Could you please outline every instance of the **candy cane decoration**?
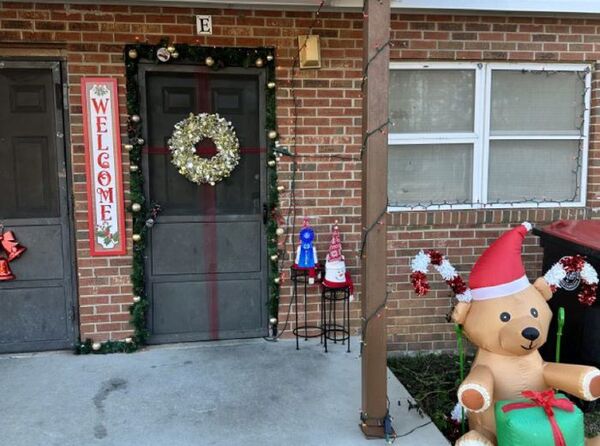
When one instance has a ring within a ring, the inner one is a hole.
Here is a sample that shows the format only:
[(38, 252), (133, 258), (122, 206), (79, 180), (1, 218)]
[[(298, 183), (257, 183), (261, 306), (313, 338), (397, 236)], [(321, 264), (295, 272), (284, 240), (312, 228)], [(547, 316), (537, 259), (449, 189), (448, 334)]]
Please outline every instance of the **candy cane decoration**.
[(467, 286), (462, 278), (451, 264), (439, 251), (433, 250), (421, 250), (413, 259), (411, 263), (412, 271), (410, 278), (413, 286), (416, 292), (419, 296), (423, 296), (427, 294), (430, 288), (426, 275), (430, 264), (433, 265), (436, 270), (442, 277), (454, 292), (458, 300), (464, 302), (470, 302), (472, 298), (470, 290)]
[(585, 257), (578, 255), (573, 256), (567, 256), (562, 258), (549, 269), (544, 276), (544, 278), (551, 288), (553, 292), (562, 287), (560, 282), (566, 277), (568, 273), (577, 273), (581, 279), (582, 283), (581, 290), (578, 295), (579, 302), (590, 307), (595, 302), (598, 283), (598, 275), (595, 269), (589, 263), (585, 261)]

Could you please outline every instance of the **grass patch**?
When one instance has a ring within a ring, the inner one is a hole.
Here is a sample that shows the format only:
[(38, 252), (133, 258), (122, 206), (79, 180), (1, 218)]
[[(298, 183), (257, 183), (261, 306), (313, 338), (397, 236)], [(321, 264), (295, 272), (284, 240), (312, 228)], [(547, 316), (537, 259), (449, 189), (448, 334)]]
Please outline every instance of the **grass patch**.
[[(393, 372), (407, 389), (419, 406), (419, 410), (427, 414), (433, 421), (438, 428), (450, 441), (454, 442), (460, 435), (460, 427), (451, 420), (449, 416), (457, 401), (456, 392), (460, 382), (459, 359), (458, 355), (446, 354), (422, 354), (424, 355), (394, 357), (389, 359), (388, 365)], [(471, 366), (472, 358), (467, 358), (467, 370)]]
[[(430, 417), (441, 432), (453, 443), (460, 435), (460, 427), (453, 422), (449, 416), (457, 401), (457, 389), (460, 383), (459, 360), (458, 355), (432, 353), (413, 356), (403, 356), (393, 357), (388, 360), (388, 365), (415, 400), (418, 405), (418, 410), (424, 412)], [(600, 434), (600, 411), (585, 413), (585, 424), (586, 436), (592, 437)], [(466, 375), (472, 363), (473, 357), (466, 357)]]
[(596, 407), (596, 411), (587, 413), (585, 415), (585, 430), (586, 436), (591, 437), (595, 436), (600, 435), (600, 410)]

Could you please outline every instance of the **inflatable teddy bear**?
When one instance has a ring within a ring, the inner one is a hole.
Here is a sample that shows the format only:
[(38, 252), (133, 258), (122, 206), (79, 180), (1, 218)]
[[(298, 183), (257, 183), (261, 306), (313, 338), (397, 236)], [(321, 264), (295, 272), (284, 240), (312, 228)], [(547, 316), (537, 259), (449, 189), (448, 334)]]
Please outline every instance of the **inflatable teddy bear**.
[(540, 277), (532, 285), (527, 279), (521, 258), (522, 241), (532, 225), (525, 223), (504, 234), (487, 249), (474, 265), (469, 278), (471, 301), (467, 299), (459, 302), (455, 308), (452, 317), (455, 322), (462, 325), (467, 338), (479, 348), (470, 372), (458, 389), (459, 402), (469, 411), (469, 426), (471, 430), (458, 440), (457, 445), (496, 445), (496, 427), (493, 402), (520, 398), (522, 392), (527, 390), (542, 391), (549, 389), (557, 389), (591, 402), (600, 396), (600, 371), (593, 367), (545, 362), (537, 351), (546, 341), (552, 314), (547, 301), (553, 296), (552, 288), (545, 278)]
[[(474, 265), (469, 278), (469, 287), (464, 286), (457, 296), (458, 302), (452, 314), (452, 319), (463, 327), (465, 335), (478, 349), (471, 371), (458, 388), (458, 398), (461, 405), (467, 409), (470, 430), (457, 441), (456, 446), (492, 446), (497, 444), (495, 410), (495, 401), (521, 399), (523, 391), (541, 392), (550, 389), (557, 389), (585, 400), (591, 401), (600, 397), (600, 371), (594, 367), (545, 362), (537, 351), (546, 341), (552, 314), (547, 301), (552, 297), (553, 291), (559, 284), (556, 278), (556, 268), (531, 284), (526, 276), (521, 257), (522, 242), (532, 226), (527, 222), (505, 233), (486, 250)], [(445, 278), (449, 285), (456, 284), (455, 276), (459, 278), (450, 265), (450, 276)], [(597, 276), (592, 267), (581, 259), (589, 275), (597, 282)], [(444, 271), (436, 267), (443, 276)]]

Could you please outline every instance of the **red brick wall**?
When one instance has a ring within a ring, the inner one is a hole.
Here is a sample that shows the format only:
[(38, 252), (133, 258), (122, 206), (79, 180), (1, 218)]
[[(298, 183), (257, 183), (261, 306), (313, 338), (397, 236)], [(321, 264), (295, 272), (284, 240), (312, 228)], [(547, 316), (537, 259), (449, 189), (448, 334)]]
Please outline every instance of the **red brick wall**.
[[(229, 10), (114, 5), (110, 6), (0, 2), (0, 53), (14, 41), (33, 49), (52, 42), (65, 53), (68, 71), (71, 135), (70, 153), (73, 166), (81, 336), (97, 339), (121, 339), (130, 334), (128, 308), (132, 298), (129, 280), (131, 257), (97, 258), (89, 257), (79, 80), (82, 75), (109, 75), (119, 79), (122, 131), (125, 140), (126, 119), (123, 45), (139, 39), (155, 44), (163, 35), (178, 43), (224, 46), (276, 46), (278, 86), (278, 127), (283, 145), (293, 142), (293, 107), (289, 87), (292, 59), (297, 50), (296, 35), (306, 33), (314, 18), (310, 12)], [(388, 217), (389, 227), (388, 271), (391, 291), (388, 316), (390, 348), (398, 350), (443, 349), (454, 347), (452, 327), (444, 321), (450, 302), (445, 285), (433, 281), (434, 291), (426, 298), (417, 298), (410, 292), (408, 260), (418, 249), (433, 247), (445, 250), (459, 270), (465, 274), (484, 247), (503, 229), (527, 219), (540, 225), (559, 218), (598, 217), (591, 209), (600, 205), (600, 145), (596, 138), (597, 118), (593, 108), (590, 145), (588, 209), (462, 211), (397, 213)], [(485, 60), (594, 62), (600, 54), (599, 20), (487, 16), (393, 14), (392, 20), (393, 60)], [(362, 15), (357, 13), (322, 13), (314, 32), (321, 36), (323, 69), (297, 72), (296, 79), (299, 117), (296, 141), (298, 153), (331, 152), (357, 156), (361, 143), (361, 100), (360, 96)], [(360, 163), (305, 158), (299, 162), (297, 177), (298, 224), (304, 215), (313, 218), (321, 258), (328, 247), (330, 226), (339, 219), (347, 265), (359, 283), (357, 251), (360, 243)], [(199, 13), (213, 14), (214, 36), (195, 37), (193, 15)], [(532, 276), (540, 269), (540, 252), (533, 237), (527, 239), (525, 260)], [(290, 298), (289, 282), (284, 282), (280, 312), (280, 322), (285, 322)], [(290, 188), (290, 162), (279, 162), (281, 185)], [(318, 300), (313, 292), (309, 312), (317, 320)], [(352, 308), (353, 325), (358, 328), (359, 306), (356, 302)], [(597, 81), (594, 74), (593, 107), (598, 106)], [(124, 157), (125, 187), (128, 191), (128, 158)], [(289, 194), (283, 193), (284, 216)], [(293, 249), (288, 242), (287, 249), (291, 258)], [(128, 219), (128, 233), (131, 237), (131, 223)]]

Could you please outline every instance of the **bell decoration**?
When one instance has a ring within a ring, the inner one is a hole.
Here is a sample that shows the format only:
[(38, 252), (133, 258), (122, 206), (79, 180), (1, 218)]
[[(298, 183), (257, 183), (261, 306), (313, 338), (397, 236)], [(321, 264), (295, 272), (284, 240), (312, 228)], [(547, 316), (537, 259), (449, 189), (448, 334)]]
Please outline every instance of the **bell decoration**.
[(3, 248), (8, 256), (8, 263), (16, 259), (22, 255), (26, 251), (26, 247), (20, 245), (15, 236), (12, 230), (6, 232), (0, 233), (0, 242)]
[(272, 54), (268, 54), (266, 57), (267, 61), (273, 61), (274, 58)]
[(8, 281), (13, 280), (16, 278), (15, 277), (11, 270), (9, 266), (9, 264), (6, 258), (0, 258), (0, 281)]
[(271, 81), (267, 83), (267, 87), (270, 89), (272, 89), (276, 87), (276, 83), (272, 81)]
[(256, 67), (263, 67), (264, 63), (263, 59), (261, 58), (257, 58), (255, 62)]
[(269, 159), (268, 164), (270, 167), (274, 167), (276, 165), (276, 161), (274, 160), (270, 160)]
[(214, 65), (215, 61), (214, 60), (211, 56), (207, 56), (205, 59), (205, 64), (210, 67)]
[(270, 130), (268, 133), (269, 140), (270, 139), (275, 139), (277, 136), (277, 131), (275, 130)]
[(128, 51), (128, 57), (131, 59), (136, 59), (138, 56), (137, 50), (134, 48), (133, 48)]

